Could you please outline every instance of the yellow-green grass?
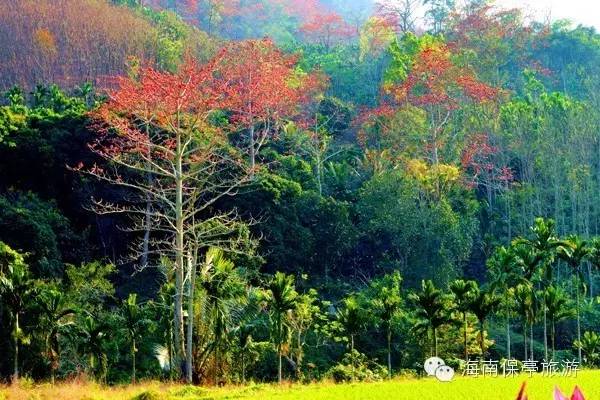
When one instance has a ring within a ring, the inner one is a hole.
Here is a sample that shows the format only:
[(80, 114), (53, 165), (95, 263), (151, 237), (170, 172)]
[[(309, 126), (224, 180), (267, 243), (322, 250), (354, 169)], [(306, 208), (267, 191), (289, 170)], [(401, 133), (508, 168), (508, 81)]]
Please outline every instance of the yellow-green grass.
[(136, 385), (109, 387), (88, 383), (72, 383), (53, 386), (48, 384), (0, 387), (0, 400), (37, 400), (56, 399), (73, 400), (77, 399), (96, 400), (155, 400), (250, 399), (267, 400), (271, 399), (294, 400), (378, 400), (405, 399), (434, 400), (480, 399), (493, 400), (514, 400), (522, 382), (527, 380), (527, 393), (530, 400), (551, 400), (554, 386), (559, 386), (563, 391), (570, 394), (575, 385), (579, 385), (588, 400), (600, 400), (600, 371), (580, 371), (577, 378), (569, 377), (545, 377), (540, 375), (505, 378), (499, 377), (472, 378), (460, 377), (449, 383), (442, 383), (432, 378), (420, 379), (399, 378), (395, 380), (377, 383), (366, 383), (344, 384), (323, 383), (306, 385), (287, 384), (281, 385), (251, 385), (242, 387), (232, 386), (221, 388), (205, 388), (149, 382)]

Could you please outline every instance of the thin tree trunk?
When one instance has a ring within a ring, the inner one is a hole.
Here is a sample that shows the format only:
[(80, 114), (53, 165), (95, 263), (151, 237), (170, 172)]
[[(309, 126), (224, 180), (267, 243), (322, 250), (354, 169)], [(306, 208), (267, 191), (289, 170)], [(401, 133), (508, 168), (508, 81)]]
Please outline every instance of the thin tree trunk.
[(242, 350), (241, 356), (241, 360), (242, 378), (242, 384), (244, 384), (244, 386), (246, 382), (245, 367), (245, 352), (246, 351)]
[(173, 328), (170, 323), (168, 329), (167, 342), (169, 357), (169, 380), (172, 381), (173, 379), (173, 363), (174, 359), (173, 338)]
[[(580, 313), (580, 306), (579, 283), (579, 271), (580, 270), (576, 269), (576, 302), (577, 324), (577, 334), (578, 342), (581, 343), (581, 334)], [(578, 346), (578, 360), (580, 366), (582, 362), (582, 351), (581, 346)]]
[(188, 267), (190, 271), (188, 299), (187, 335), (186, 340), (186, 379), (187, 383), (192, 383), (193, 379), (193, 339), (194, 317), (194, 298), (196, 275), (196, 268), (197, 268), (195, 255), (190, 255), (188, 258)]
[(318, 186), (319, 196), (322, 196), (322, 171), (321, 158), (319, 150), (317, 150), (317, 160), (316, 164), (317, 174), (317, 182)]
[(252, 177), (254, 174), (256, 152), (255, 145), (255, 128), (253, 124), (251, 124), (250, 129), (250, 147), (249, 149), (250, 163), (251, 170), (250, 173)]
[[(142, 253), (141, 257), (140, 262), (142, 269), (148, 265), (149, 255), (149, 248), (150, 236), (152, 225), (151, 216), (152, 206), (151, 201), (150, 194), (147, 194), (146, 199), (146, 209), (144, 219), (144, 233), (142, 247)], [(149, 173), (147, 180), (150, 187), (152, 184), (152, 178)]]
[(484, 333), (484, 321), (481, 321), (480, 326), (480, 330), (479, 334), (480, 340), (481, 358), (482, 362), (485, 358), (485, 352)]
[(433, 328), (433, 333), (434, 349), (434, 353), (435, 357), (438, 357), (438, 348), (437, 333), (437, 329), (435, 328)]
[(14, 358), (13, 381), (17, 382), (16, 381), (19, 379), (19, 366), (18, 368), (19, 350), (18, 336), (19, 328), (19, 314), (17, 311), (15, 314), (15, 322), (14, 349)]
[(507, 359), (511, 360), (511, 345), (510, 326), (510, 316), (507, 311), (506, 324), (506, 329), (507, 349)]
[(185, 361), (184, 343), (185, 339), (184, 334), (183, 308), (184, 274), (184, 238), (183, 215), (183, 179), (182, 156), (182, 147), (180, 135), (177, 135), (176, 161), (175, 164), (176, 169), (175, 173), (176, 179), (176, 202), (175, 206), (176, 220), (176, 236), (175, 241), (176, 263), (176, 293), (174, 305), (174, 326), (176, 353), (179, 360)]
[(467, 331), (468, 327), (467, 320), (466, 312), (463, 312), (463, 318), (464, 338), (464, 350), (465, 362), (469, 361), (468, 360), (468, 338)]
[(523, 323), (523, 338), (524, 356), (524, 360), (527, 360), (528, 356), (527, 341), (527, 325), (525, 321)]
[(544, 360), (547, 361), (548, 359), (548, 351), (547, 330), (547, 314), (545, 298), (543, 300), (543, 324), (544, 344), (544, 353), (545, 357)]
[(530, 325), (530, 359), (533, 360), (534, 360), (534, 347), (533, 328), (533, 322), (531, 322)]
[(552, 360), (554, 360), (555, 354), (555, 321), (556, 320), (552, 319), (551, 324), (551, 343), (552, 349), (551, 347), (552, 353)]
[[(220, 367), (220, 353), (219, 344), (220, 340), (216, 342), (215, 351), (215, 364), (213, 372), (213, 380), (215, 385), (218, 385), (220, 375), (219, 371)], [(281, 358), (280, 361), (281, 363)]]
[(354, 335), (352, 334), (350, 335), (351, 341), (351, 358), (352, 376), (352, 382), (356, 381), (355, 380), (355, 368), (354, 349)]
[(132, 383), (135, 384), (136, 382), (136, 346), (135, 339), (132, 339), (131, 353), (132, 359)]
[(282, 382), (282, 354), (281, 343), (282, 342), (278, 343), (278, 383), (281, 384)]
[(392, 338), (391, 327), (388, 326), (387, 337), (387, 353), (388, 373), (388, 377), (390, 380), (392, 376), (391, 355), (391, 340)]

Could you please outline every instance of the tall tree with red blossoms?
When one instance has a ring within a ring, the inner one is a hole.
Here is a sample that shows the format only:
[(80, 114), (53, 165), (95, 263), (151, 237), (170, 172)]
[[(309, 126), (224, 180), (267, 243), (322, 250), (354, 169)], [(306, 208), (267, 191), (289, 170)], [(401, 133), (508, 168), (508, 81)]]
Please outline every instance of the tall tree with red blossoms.
[(405, 49), (396, 45), (395, 60), (391, 70), (396, 71), (396, 76), (391, 77), (383, 88), (387, 101), (400, 105), (408, 104), (422, 108), (427, 111), (430, 128), (430, 136), (428, 144), (431, 154), (431, 162), (435, 165), (439, 164), (440, 158), (439, 150), (444, 143), (445, 139), (443, 133), (454, 112), (466, 104), (482, 104), (494, 100), (499, 94), (499, 90), (478, 80), (471, 70), (456, 63), (451, 50), (446, 44), (435, 38), (426, 36), (420, 39), (412, 38), (408, 34), (406, 49), (411, 49), (415, 55), (409, 58)]
[[(216, 78), (215, 72), (222, 59), (220, 54), (207, 64), (201, 65), (189, 61), (174, 74), (143, 67), (137, 77), (117, 77), (117, 88), (109, 93), (108, 101), (92, 115), (97, 136), (90, 146), (91, 150), (106, 161), (106, 167), (80, 165), (79, 169), (103, 181), (123, 187), (128, 193), (126, 202), (120, 205), (96, 200), (96, 210), (100, 213), (125, 213), (133, 218), (132, 231), (146, 231), (150, 226), (153, 233), (151, 248), (157, 257), (167, 256), (172, 259), (175, 279), (174, 318), (174, 346), (177, 359), (185, 362), (186, 381), (192, 382), (193, 318), (189, 318), (185, 335), (183, 312), (185, 287), (193, 288), (196, 270), (206, 246), (222, 243), (235, 234), (240, 225), (236, 216), (230, 213), (207, 213), (208, 208), (222, 197), (232, 195), (249, 177), (243, 157), (227, 146), (226, 133), (211, 124), (210, 116), (224, 105), (223, 81)], [(194, 316), (194, 290), (188, 290), (188, 315)]]
[(316, 14), (311, 17), (305, 23), (300, 26), (300, 31), (308, 41), (319, 44), (328, 50), (334, 45), (352, 37), (357, 35), (356, 29), (351, 26), (337, 13), (332, 12), (328, 13), (322, 13)]
[(233, 43), (227, 46), (218, 67), (222, 82), (224, 98), (223, 107), (231, 113), (231, 120), (235, 129), (245, 132), (251, 170), (255, 171), (257, 154), (268, 139), (275, 136), (284, 120), (302, 116), (302, 105), (310, 101), (313, 97), (324, 85), (324, 81), (318, 73), (306, 73), (297, 68), (297, 56), (283, 54), (270, 39), (249, 40)]

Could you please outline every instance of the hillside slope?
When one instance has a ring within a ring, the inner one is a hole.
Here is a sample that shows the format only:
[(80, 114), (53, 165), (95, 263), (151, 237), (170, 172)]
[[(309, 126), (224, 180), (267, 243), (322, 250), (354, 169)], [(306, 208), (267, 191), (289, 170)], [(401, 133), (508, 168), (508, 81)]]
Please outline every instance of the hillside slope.
[(162, 68), (173, 69), (187, 52), (203, 59), (214, 47), (208, 35), (187, 25), (170, 12), (158, 12), (148, 9), (133, 9), (115, 5), (105, 0), (14, 0), (0, 5), (0, 89), (6, 89), (17, 84), (29, 89), (42, 82), (53, 82), (68, 88), (86, 81), (97, 82), (104, 77), (125, 73), (128, 63), (135, 59), (141, 62), (155, 64)]

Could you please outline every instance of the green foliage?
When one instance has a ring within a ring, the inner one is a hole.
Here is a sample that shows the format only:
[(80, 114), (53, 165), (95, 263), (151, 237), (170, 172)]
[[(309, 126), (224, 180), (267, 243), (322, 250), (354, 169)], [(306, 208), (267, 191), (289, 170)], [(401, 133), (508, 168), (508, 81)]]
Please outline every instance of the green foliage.
[(153, 23), (157, 30), (156, 51), (157, 64), (160, 68), (174, 73), (187, 55), (193, 55), (199, 59), (207, 59), (210, 54), (214, 50), (211, 38), (203, 32), (185, 23), (178, 15), (173, 12), (164, 10), (158, 11), (148, 7), (144, 7), (141, 12), (149, 20)]
[[(192, 330), (194, 378), (203, 383), (262, 381), (287, 378), (303, 382), (327, 376), (336, 381), (378, 381), (406, 368), (420, 369), (423, 358), (435, 353), (459, 368), (459, 358), (498, 356), (532, 358), (544, 348), (544, 357), (573, 358), (573, 348), (589, 366), (599, 366), (599, 316), (597, 296), (600, 249), (598, 151), (600, 35), (584, 27), (526, 25), (515, 11), (497, 12), (481, 2), (469, 2), (467, 15), (448, 0), (424, 2), (432, 33), (398, 35), (377, 16), (334, 45), (308, 44), (297, 33), (304, 19), (281, 5), (262, 1), (260, 20), (253, 10), (194, 10), (177, 2), (114, 0), (148, 27), (141, 44), (149, 48), (127, 54), (132, 77), (145, 62), (174, 73), (187, 55), (204, 62), (222, 41), (211, 34), (239, 38), (269, 34), (298, 56), (298, 76), (317, 69), (328, 76), (329, 87), (305, 105), (298, 118), (265, 120), (274, 134), (257, 157), (262, 167), (245, 185), (210, 203), (191, 224), (220, 237), (224, 228), (213, 216), (236, 215), (242, 221), (233, 228), (242, 245), (218, 249), (201, 242), (197, 249), (175, 249), (159, 225), (148, 243), (164, 243), (166, 251), (150, 255), (147, 269), (138, 270), (128, 250), (145, 239), (124, 216), (93, 216), (89, 211), (90, 197), (110, 203), (127, 202), (143, 219), (154, 204), (134, 201), (128, 189), (92, 182), (75, 171), (81, 163), (109, 171), (114, 165), (102, 163), (90, 152), (90, 115), (105, 102), (90, 83), (104, 70), (99, 64), (70, 94), (47, 81), (27, 93), (17, 88), (8, 91), (0, 108), (0, 304), (0, 347), (8, 349), (6, 360), (0, 360), (0, 379), (20, 371), (40, 379), (72, 376), (83, 371), (100, 382), (117, 383), (148, 378), (174, 379), (181, 375), (173, 301), (179, 295), (194, 300), (185, 318)], [(228, 130), (226, 151), (213, 156), (235, 158), (236, 166), (245, 166), (240, 139), (226, 110), (213, 111), (206, 123)], [(400, 92), (418, 66), (427, 71), (415, 91), (420, 93), (440, 75), (443, 80), (422, 103), (399, 101)], [(177, 293), (171, 250), (185, 253), (190, 272), (181, 278), (185, 293)], [(477, 103), (454, 89), (478, 97), (475, 76), (499, 90), (495, 98)], [(118, 49), (92, 40), (102, 53), (124, 65)], [(190, 387), (173, 396), (208, 396)], [(444, 57), (426, 58), (423, 50), (443, 49)], [(51, 62), (49, 54), (30, 58), (42, 65)], [(161, 396), (150, 389), (135, 397), (140, 399)], [(210, 127), (196, 130), (205, 139), (213, 132)], [(208, 35), (188, 23), (196, 23), (210, 31)]]
[(468, 197), (462, 197), (457, 193), (450, 198), (431, 203), (423, 198), (415, 181), (401, 173), (394, 171), (373, 178), (363, 186), (358, 206), (358, 210), (361, 220), (361, 232), (365, 232), (362, 241), (373, 248), (373, 253), (380, 255), (374, 261), (373, 268), (380, 268), (384, 270), (399, 269), (408, 285), (414, 287), (424, 278), (433, 277), (440, 284), (444, 285), (459, 274), (470, 253), (475, 227), (473, 203)]
[(393, 41), (390, 46), (389, 50), (391, 57), (391, 61), (385, 74), (385, 83), (390, 84), (404, 81), (407, 77), (413, 65), (415, 57), (419, 51), (428, 46), (442, 43), (442, 38), (432, 35), (427, 34), (422, 36), (417, 36), (409, 31), (399, 39)]
[(586, 331), (582, 336), (581, 340), (574, 341), (574, 345), (577, 349), (581, 349), (585, 355), (584, 359), (587, 365), (591, 367), (597, 366), (600, 361), (600, 336), (594, 332)]
[(50, 277), (61, 276), (64, 258), (69, 259), (72, 249), (67, 248), (71, 244), (78, 244), (79, 240), (68, 221), (53, 204), (42, 200), (33, 193), (26, 193), (10, 192), (0, 197), (0, 238), (15, 247), (27, 252), (33, 273), (37, 276)]
[(327, 371), (325, 376), (333, 380), (334, 382), (339, 383), (354, 381), (369, 382), (374, 382), (383, 380), (388, 374), (388, 372), (385, 367), (380, 365), (375, 362), (368, 360), (367, 356), (355, 350), (352, 351), (345, 354), (340, 364), (337, 364)]
[(416, 335), (424, 335), (431, 338), (430, 354), (438, 356), (438, 330), (443, 326), (450, 322), (450, 316), (448, 312), (448, 302), (446, 297), (440, 290), (436, 288), (431, 280), (423, 280), (421, 286), (421, 291), (410, 293), (409, 298), (416, 306), (415, 314), (417, 321), (413, 328)]

